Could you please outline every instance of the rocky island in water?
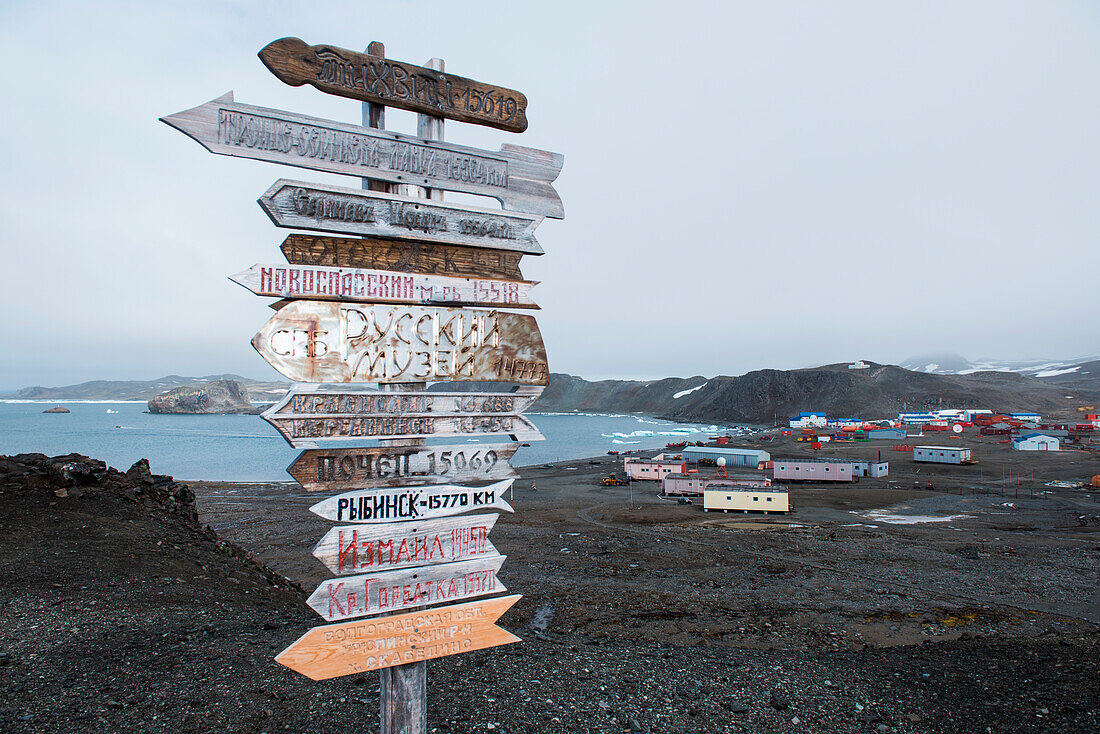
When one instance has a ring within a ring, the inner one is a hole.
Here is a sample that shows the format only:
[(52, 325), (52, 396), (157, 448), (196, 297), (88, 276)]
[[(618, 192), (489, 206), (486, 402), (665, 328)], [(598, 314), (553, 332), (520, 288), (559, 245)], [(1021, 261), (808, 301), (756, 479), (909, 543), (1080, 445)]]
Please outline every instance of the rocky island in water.
[(154, 397), (148, 401), (148, 412), (156, 414), (257, 414), (261, 411), (251, 403), (248, 389), (241, 381), (222, 379), (199, 385), (181, 386)]

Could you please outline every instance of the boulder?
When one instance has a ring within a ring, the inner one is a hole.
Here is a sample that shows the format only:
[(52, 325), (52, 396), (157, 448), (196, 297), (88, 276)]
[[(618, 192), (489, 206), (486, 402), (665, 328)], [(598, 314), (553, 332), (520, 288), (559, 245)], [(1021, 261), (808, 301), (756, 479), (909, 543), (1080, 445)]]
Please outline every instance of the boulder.
[(178, 387), (155, 397), (148, 401), (148, 412), (158, 414), (258, 414), (260, 410), (253, 406), (250, 400), (247, 388), (243, 383), (235, 380), (215, 380), (204, 384)]

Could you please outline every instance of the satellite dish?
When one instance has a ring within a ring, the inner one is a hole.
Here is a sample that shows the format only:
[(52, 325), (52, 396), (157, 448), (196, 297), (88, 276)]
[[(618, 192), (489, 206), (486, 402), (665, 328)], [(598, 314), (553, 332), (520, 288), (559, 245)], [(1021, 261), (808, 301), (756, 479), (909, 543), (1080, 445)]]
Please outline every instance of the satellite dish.
[(963, 432), (963, 428), (960, 424), (957, 424), (953, 425), (952, 429), (954, 433), (961, 433)]
[(719, 457), (716, 462), (718, 467), (723, 467), (726, 465), (726, 461), (725, 457)]

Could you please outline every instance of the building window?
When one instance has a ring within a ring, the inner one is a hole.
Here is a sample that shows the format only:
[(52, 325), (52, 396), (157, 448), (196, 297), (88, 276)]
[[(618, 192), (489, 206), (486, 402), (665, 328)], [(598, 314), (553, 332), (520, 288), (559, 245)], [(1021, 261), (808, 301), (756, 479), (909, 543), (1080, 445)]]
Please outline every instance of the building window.
[(759, 501), (759, 497), (754, 496), (753, 498), (753, 502), (757, 502)]
[(767, 502), (771, 502), (772, 500), (772, 498), (771, 497), (767, 497), (766, 500)]

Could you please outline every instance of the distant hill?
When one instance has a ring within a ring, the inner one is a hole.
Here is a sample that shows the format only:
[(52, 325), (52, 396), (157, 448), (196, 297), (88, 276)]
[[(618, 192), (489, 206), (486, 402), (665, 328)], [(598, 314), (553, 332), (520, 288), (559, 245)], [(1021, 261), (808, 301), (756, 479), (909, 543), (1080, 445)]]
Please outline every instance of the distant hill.
[(18, 390), (11, 397), (18, 399), (67, 400), (138, 400), (147, 401), (160, 394), (178, 387), (199, 386), (219, 380), (234, 380), (245, 384), (251, 397), (256, 400), (268, 402), (278, 399), (289, 387), (289, 383), (256, 381), (230, 374), (199, 377), (190, 377), (170, 375), (155, 380), (141, 381), (120, 381), (100, 380), (59, 387), (29, 387)]
[(917, 372), (897, 366), (869, 362), (869, 369), (850, 370), (846, 363), (799, 370), (758, 370), (739, 376), (672, 378), (654, 381), (608, 381), (590, 382), (570, 375), (556, 374), (532, 410), (562, 412), (644, 412), (678, 420), (739, 423), (768, 424), (805, 410), (824, 410), (835, 417), (889, 418), (900, 411), (945, 408), (985, 408), (1004, 411), (1034, 410), (1047, 415), (1071, 416), (1082, 402), (1100, 400), (1100, 390), (1087, 387), (1067, 392), (1068, 387), (1010, 372), (976, 372), (965, 375), (942, 375)]

